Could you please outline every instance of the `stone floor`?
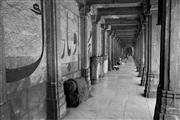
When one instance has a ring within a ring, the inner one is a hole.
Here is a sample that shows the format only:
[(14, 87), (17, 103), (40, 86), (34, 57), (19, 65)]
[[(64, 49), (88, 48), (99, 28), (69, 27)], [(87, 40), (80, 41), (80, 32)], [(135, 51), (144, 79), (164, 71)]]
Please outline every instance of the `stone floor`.
[(149, 99), (145, 98), (142, 96), (144, 89), (145, 88), (139, 85), (140, 81), (140, 78), (136, 77), (139, 74), (136, 72), (136, 69), (133, 61), (132, 58), (129, 58), (127, 63), (123, 65), (121, 65), (119, 70), (110, 72), (101, 80), (99, 84), (93, 86), (92, 91), (92, 96), (94, 97), (89, 98), (86, 102), (82, 103), (79, 107), (71, 109), (68, 109), (67, 115), (65, 116), (64, 120), (153, 120), (153, 116), (155, 104), (155, 99)]

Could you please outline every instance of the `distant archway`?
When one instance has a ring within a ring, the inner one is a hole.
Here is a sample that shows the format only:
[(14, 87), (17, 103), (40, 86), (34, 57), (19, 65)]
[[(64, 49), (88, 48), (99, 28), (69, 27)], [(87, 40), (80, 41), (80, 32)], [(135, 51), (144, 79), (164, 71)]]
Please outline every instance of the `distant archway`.
[(128, 44), (128, 46), (127, 44), (125, 48), (124, 49), (124, 54), (126, 57), (129, 56), (134, 56), (134, 47), (133, 46)]

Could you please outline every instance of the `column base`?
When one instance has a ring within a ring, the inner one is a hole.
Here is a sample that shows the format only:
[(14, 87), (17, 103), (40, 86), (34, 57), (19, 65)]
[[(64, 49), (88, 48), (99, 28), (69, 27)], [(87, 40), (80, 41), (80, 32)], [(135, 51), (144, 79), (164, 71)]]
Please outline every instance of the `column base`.
[(100, 76), (101, 72), (100, 74), (101, 71), (100, 58), (101, 57), (96, 56), (92, 57), (91, 58), (91, 66), (90, 64), (91, 68), (90, 75), (91, 83), (92, 85), (98, 83), (99, 81)]
[(104, 56), (104, 68), (103, 66), (104, 70), (104, 74), (106, 74), (108, 71), (108, 56)]
[(154, 120), (180, 120), (180, 92), (170, 91), (162, 90), (158, 88), (157, 96), (157, 100), (155, 109)]
[(144, 93), (144, 96), (148, 98), (155, 98), (156, 97), (157, 89), (159, 81), (159, 74), (148, 74), (148, 77), (146, 81)]
[(146, 92), (148, 91), (144, 91), (144, 97), (149, 98), (155, 98), (157, 93), (157, 91), (150, 91)]
[[(47, 98), (46, 102), (48, 110), (49, 111), (47, 115), (47, 119), (57, 119), (58, 118), (58, 114), (57, 111), (58, 113), (57, 104), (57, 100), (56, 99), (48, 98)], [(59, 115), (59, 117), (60, 117), (60, 116)]]
[(99, 83), (99, 79), (91, 79), (91, 85), (94, 85)]
[(82, 77), (84, 77), (87, 83), (89, 90), (90, 92), (91, 90), (91, 86), (90, 73), (90, 68), (85, 68), (87, 69), (82, 69)]
[(100, 73), (99, 77), (102, 78), (104, 77), (104, 56), (100, 56), (102, 57), (99, 57), (100, 67)]
[(136, 66), (136, 70), (137, 68), (136, 72), (139, 72), (140, 65), (138, 59), (137, 61), (136, 57), (132, 57), (134, 58), (134, 61)]
[(113, 70), (112, 63), (109, 59), (108, 61), (108, 71), (112, 71)]
[(143, 68), (143, 72), (141, 78), (141, 86), (145, 86), (146, 80), (146, 72), (145, 68)]
[(139, 72), (138, 77), (142, 77), (143, 73), (143, 65), (140, 65), (139, 70)]

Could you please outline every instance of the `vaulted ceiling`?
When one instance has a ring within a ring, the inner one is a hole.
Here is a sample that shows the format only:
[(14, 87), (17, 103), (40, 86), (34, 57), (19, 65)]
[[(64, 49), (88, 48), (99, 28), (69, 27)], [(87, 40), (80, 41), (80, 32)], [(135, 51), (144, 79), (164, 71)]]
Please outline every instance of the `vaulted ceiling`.
[(148, 9), (149, 5), (148, 0), (76, 0), (82, 5), (91, 6), (95, 6), (95, 7), (97, 10), (97, 16), (104, 18), (105, 24), (111, 26), (111, 31), (112, 29), (115, 33), (118, 39), (122, 43), (132, 43), (132, 45), (135, 41), (140, 28), (141, 28), (141, 24), (144, 19), (144, 15), (145, 15)]

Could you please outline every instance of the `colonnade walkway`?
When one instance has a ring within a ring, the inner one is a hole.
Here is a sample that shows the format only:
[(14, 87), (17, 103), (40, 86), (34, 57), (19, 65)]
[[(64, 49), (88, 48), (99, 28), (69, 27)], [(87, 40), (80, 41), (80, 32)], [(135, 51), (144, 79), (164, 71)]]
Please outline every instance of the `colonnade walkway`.
[(65, 120), (153, 120), (153, 116), (154, 112), (155, 104), (156, 101), (155, 98), (147, 98), (143, 97), (144, 87), (140, 86), (140, 78), (137, 77), (138, 73), (136, 71), (135, 65), (133, 60), (131, 56), (130, 58), (129, 56), (127, 64), (120, 65), (120, 69), (118, 71), (114, 71), (110, 72), (102, 79), (99, 81), (101, 82), (96, 85), (92, 86), (92, 97), (90, 97), (87, 101), (82, 103), (79, 107), (75, 108), (68, 109), (67, 114), (64, 119)]

